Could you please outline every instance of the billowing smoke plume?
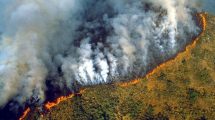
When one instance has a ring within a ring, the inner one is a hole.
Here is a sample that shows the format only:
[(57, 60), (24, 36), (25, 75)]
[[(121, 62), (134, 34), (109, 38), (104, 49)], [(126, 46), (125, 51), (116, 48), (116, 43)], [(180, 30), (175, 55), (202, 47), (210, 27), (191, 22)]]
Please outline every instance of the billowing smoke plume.
[(193, 12), (195, 4), (184, 0), (11, 0), (5, 3), (4, 12), (4, 27), (1, 28), (0, 51), (0, 106), (4, 105), (10, 100), (14, 100), (21, 104), (33, 96), (43, 100), (45, 99), (45, 91), (55, 88), (46, 85), (46, 82), (61, 90), (66, 89), (70, 90), (74, 89), (74, 82), (83, 85), (90, 85), (102, 83), (106, 83), (119, 80), (128, 80), (138, 76), (143, 76), (151, 69), (161, 62), (162, 62), (174, 55), (186, 45), (193, 36), (197, 35), (200, 30), (193, 19)]

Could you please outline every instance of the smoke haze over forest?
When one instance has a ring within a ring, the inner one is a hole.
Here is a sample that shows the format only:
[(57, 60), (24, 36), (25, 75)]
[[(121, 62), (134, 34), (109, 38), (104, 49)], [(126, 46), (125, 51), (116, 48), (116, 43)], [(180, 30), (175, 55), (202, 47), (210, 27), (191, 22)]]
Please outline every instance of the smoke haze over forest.
[[(193, 0), (189, 1), (183, 0), (117, 0), (24, 0), (1, 0), (0, 3), (0, 30), (1, 34), (0, 43), (0, 105), (2, 108), (10, 101), (15, 101), (18, 106), (22, 105), (32, 98), (39, 99), (41, 104), (46, 98), (46, 91), (52, 91), (53, 89), (74, 91), (74, 84), (85, 85), (91, 85), (103, 83), (107, 83), (120, 80), (129, 80), (136, 77), (143, 76), (151, 69), (160, 63), (170, 58), (183, 48), (188, 43), (192, 40), (193, 37), (199, 34), (200, 30), (195, 21), (195, 13), (201, 10), (201, 6), (210, 11), (215, 11), (210, 7), (204, 7), (207, 5), (199, 1)], [(211, 5), (212, 0), (207, 2)]]

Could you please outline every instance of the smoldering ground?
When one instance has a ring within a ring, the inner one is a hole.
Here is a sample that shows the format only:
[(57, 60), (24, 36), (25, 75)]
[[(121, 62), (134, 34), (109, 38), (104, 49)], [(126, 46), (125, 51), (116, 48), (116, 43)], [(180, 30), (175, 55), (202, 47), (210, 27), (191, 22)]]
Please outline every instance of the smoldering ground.
[(168, 59), (174, 55), (179, 51), (197, 35), (200, 31), (195, 21), (196, 2), (188, 2), (184, 0), (131, 0), (121, 0), (119, 1), (113, 0), (47, 0), (11, 0), (3, 4), (3, 17), (2, 22), (4, 25), (1, 29), (2, 31), (0, 43), (0, 106), (5, 107), (12, 111), (16, 111), (21, 105), (34, 103), (41, 104), (46, 100), (57, 94), (61, 94), (65, 91), (75, 91), (77, 85), (85, 86), (86, 85), (92, 85), (122, 80), (128, 80), (145, 75), (151, 69), (160, 63)]

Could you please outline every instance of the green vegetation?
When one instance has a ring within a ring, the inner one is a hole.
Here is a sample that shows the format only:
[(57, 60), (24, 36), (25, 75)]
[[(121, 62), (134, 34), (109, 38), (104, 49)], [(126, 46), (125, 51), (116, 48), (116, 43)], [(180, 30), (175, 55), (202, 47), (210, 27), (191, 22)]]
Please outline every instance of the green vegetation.
[[(196, 47), (191, 50), (181, 54), (176, 59), (169, 62), (150, 76), (142, 79), (138, 84), (134, 84), (126, 87), (121, 87), (119, 82), (111, 85), (101, 85), (88, 87), (84, 93), (80, 95), (61, 103), (43, 116), (41, 120), (51, 120), (49, 119), (58, 120), (142, 120), (146, 119), (165, 120), (171, 119), (172, 120), (199, 120), (204, 119), (213, 120), (215, 117), (215, 17), (208, 15), (207, 18), (207, 30), (200, 37), (196, 44)], [(36, 112), (31, 112), (27, 119), (29, 119), (34, 116), (39, 114)]]

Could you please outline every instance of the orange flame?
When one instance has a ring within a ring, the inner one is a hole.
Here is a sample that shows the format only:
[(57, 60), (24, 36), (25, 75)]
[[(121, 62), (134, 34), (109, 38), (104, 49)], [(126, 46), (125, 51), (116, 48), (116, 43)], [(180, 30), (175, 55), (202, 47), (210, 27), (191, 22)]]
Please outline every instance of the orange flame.
[(122, 87), (126, 87), (137, 84), (141, 81), (138, 79), (134, 79), (136, 80), (132, 80), (127, 82), (120, 83), (122, 84), (118, 85)]
[(206, 29), (207, 23), (206, 19), (205, 15), (206, 17), (206, 13), (200, 13), (199, 16), (201, 18), (201, 22), (202, 28), (203, 29), (201, 35)]
[(27, 116), (30, 111), (30, 110), (29, 106), (23, 113), (23, 115), (18, 119), (20, 120), (24, 120), (26, 116)]
[(169, 64), (168, 63), (172, 62), (176, 59), (183, 54), (185, 54), (187, 58), (188, 56), (189, 58), (189, 51), (194, 48), (195, 48), (196, 44), (196, 43), (198, 39), (203, 33), (206, 29), (207, 24), (206, 17), (206, 13), (200, 13), (196, 15), (199, 17), (200, 21), (199, 21), (202, 28), (202, 30), (200, 34), (196, 37), (190, 45), (186, 46), (185, 50), (183, 51), (185, 52), (180, 52), (173, 58), (159, 65), (151, 71), (146, 75), (146, 78), (148, 78), (155, 73), (165, 66)]
[[(207, 24), (206, 21), (206, 14), (202, 13), (198, 14), (198, 15), (200, 18), (201, 25), (202, 29), (202, 31), (198, 37), (194, 40), (192, 44), (188, 45), (185, 50), (185, 53), (195, 47), (196, 43), (198, 39), (197, 38), (202, 35), (202, 34), (206, 29)], [(71, 94), (67, 96), (62, 96), (56, 99), (56, 100), (52, 102), (48, 102), (44, 105), (46, 109), (50, 110), (52, 108), (57, 105), (61, 102), (74, 97), (75, 95), (75, 94)], [(177, 54), (175, 58), (170, 60), (166, 62), (161, 64), (154, 69), (146, 75), (146, 79), (147, 78), (153, 74), (157, 71), (164, 67), (168, 62), (170, 62), (175, 59), (181, 54), (183, 53), (178, 53), (180, 54)], [(134, 85), (140, 82), (140, 79), (136, 79), (128, 82), (122, 83), (119, 85), (122, 87), (126, 87), (132, 85)], [(18, 119), (20, 120), (24, 120), (24, 119), (30, 111), (30, 108), (27, 108), (24, 112), (22, 116)], [(76, 94), (82, 94), (86, 89), (83, 89), (82, 91), (81, 89), (79, 93)]]
[(48, 110), (57, 105), (61, 102), (73, 97), (74, 97), (74, 94), (71, 94), (67, 96), (62, 96), (58, 98), (54, 101), (52, 102), (48, 102), (45, 104), (45, 108), (49, 109)]
[[(67, 101), (66, 100), (74, 97), (76, 95), (74, 94), (70, 94), (66, 96), (62, 96), (58, 98), (54, 101), (52, 102), (48, 102), (44, 105), (45, 107), (45, 108), (49, 110), (63, 101)], [(84, 91), (85, 90), (80, 90), (80, 92), (76, 94), (82, 94)]]
[[(202, 28), (202, 32), (199, 34), (193, 42), (193, 43), (187, 46), (186, 45), (185, 52), (181, 52), (176, 55), (176, 57), (174, 57), (174, 58), (167, 61), (159, 65), (151, 71), (146, 75), (146, 78), (150, 78), (148, 77), (154, 74), (154, 73), (162, 68), (170, 62), (174, 60), (175, 58), (176, 60), (179, 55), (180, 57), (180, 54), (186, 53), (195, 47), (197, 40), (198, 37), (202, 35), (202, 34), (206, 29), (207, 24), (205, 15), (207, 14), (201, 13), (197, 15), (200, 19), (200, 24)], [(125, 82), (120, 84), (119, 86), (123, 87), (127, 87), (133, 85), (134, 85), (140, 82), (140, 79), (136, 79), (131, 81)]]

